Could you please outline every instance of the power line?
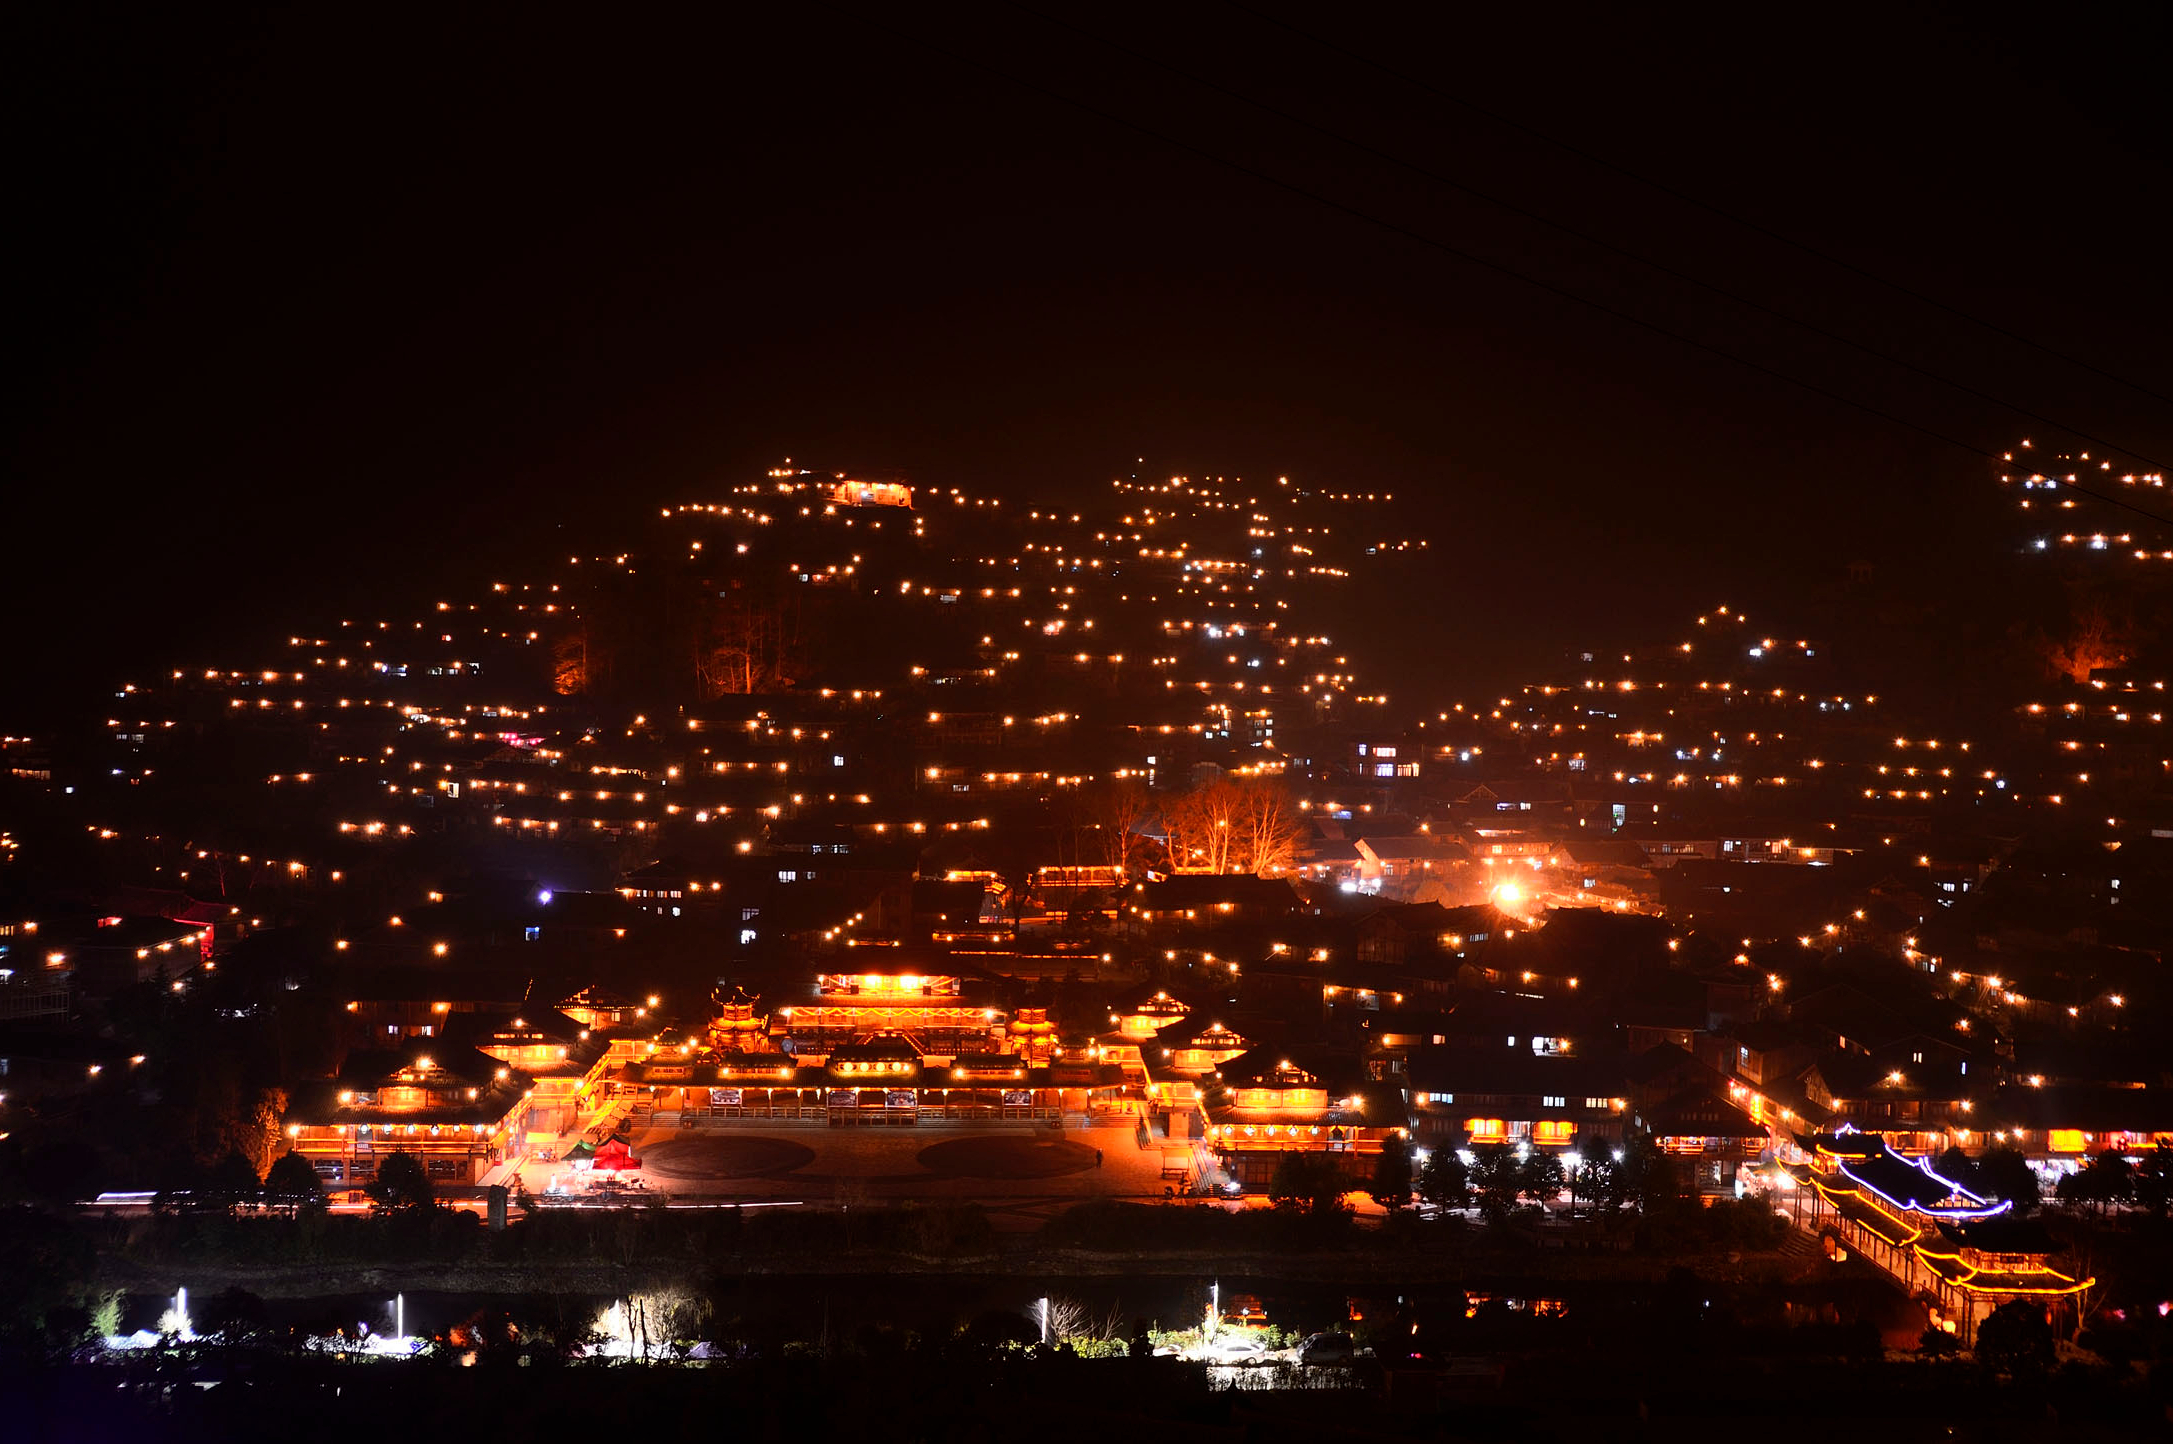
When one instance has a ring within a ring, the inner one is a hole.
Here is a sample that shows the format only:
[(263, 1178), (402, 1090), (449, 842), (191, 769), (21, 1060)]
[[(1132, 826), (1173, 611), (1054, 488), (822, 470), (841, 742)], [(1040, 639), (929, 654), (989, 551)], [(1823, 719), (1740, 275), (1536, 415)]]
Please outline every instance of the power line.
[(1998, 335), (2164, 403), (2173, 404), (2172, 397), (1931, 296), (1681, 190), (1461, 96), (1443, 90), (1419, 78), (1284, 21), (1230, 0), (1223, 0), (1230, 8), (1488, 119), (1701, 210)]
[[(1478, 267), (1501, 274), (1559, 298), (1575, 302), (1688, 347), (1711, 354), (1988, 461), (1996, 459), (1994, 453), (1936, 429), (1719, 346), (1681, 334), (1655, 322), (1510, 267), (1179, 138), (848, 9), (840, 12), (871, 28), (957, 64), (978, 71), (1272, 187), (1290, 193)], [(2064, 487), (2164, 526), (2169, 521), (2120, 497), (2095, 491), (2069, 480), (2054, 478)]]
[(1637, 263), (1670, 278), (1694, 286), (1983, 401), (2162, 470), (2170, 469), (2164, 462), (1855, 339), (1829, 329), (1530, 210), (1365, 142), (1331, 129), (1114, 40), (1022, 5), (1013, 5), (1017, 10), (1139, 61), (1302, 128), (1592, 246)]

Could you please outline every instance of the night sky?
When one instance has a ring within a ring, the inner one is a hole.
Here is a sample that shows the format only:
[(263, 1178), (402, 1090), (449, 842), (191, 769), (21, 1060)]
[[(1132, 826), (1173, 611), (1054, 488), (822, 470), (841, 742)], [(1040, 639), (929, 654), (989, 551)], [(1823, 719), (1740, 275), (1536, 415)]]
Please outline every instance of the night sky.
[[(1724, 600), (1778, 615), (1858, 558), (1892, 575), (1968, 568), (1997, 527), (1984, 451), (2055, 432), (1457, 191), (1438, 176), (2154, 457), (2173, 462), (2173, 407), (1660, 192), (1632, 172), (2173, 398), (2163, 34), (2134, 10), (1891, 13), (1892, 6), (1654, 17), (1625, 9), (1413, 24), (1318, 8), (1265, 11), (1206, 3), (1173, 20), (1161, 7), (783, 8), (697, 30), (601, 10), (553, 22), (524, 7), (324, 12), (280, 19), (25, 5), (10, 13), (12, 313), (4, 608), (13, 710), (173, 660), (221, 664), (229, 636), (436, 587), (554, 536), (633, 522), (652, 504), (711, 497), (783, 456), (1040, 500), (1137, 472), (1273, 476), (1408, 495), (1439, 575), (1382, 605), (1428, 613), (1456, 681), (1592, 638), (1667, 637), (1689, 611)], [(1474, 256), (1953, 437), (1957, 447), (1466, 259)]]

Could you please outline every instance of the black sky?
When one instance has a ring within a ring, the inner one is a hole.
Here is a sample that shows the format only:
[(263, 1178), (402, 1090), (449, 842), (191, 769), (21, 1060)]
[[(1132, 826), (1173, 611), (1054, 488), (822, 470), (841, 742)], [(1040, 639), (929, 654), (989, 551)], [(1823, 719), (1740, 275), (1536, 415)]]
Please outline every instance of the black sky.
[[(1445, 672), (1477, 677), (1525, 649), (1673, 628), (1685, 610), (1728, 598), (1780, 611), (1859, 557), (1890, 572), (1964, 565), (1987, 534), (1984, 467), (1957, 448), (1412, 239), (1413, 233), (1988, 450), (2048, 429), (1736, 306), (1328, 139), (1325, 129), (2160, 459), (2173, 458), (2173, 407), (1970, 325), (1455, 104), (1463, 99), (2169, 396), (2168, 151), (2152, 12), (1875, 8), (1661, 17), (1618, 9), (1400, 20), (1278, 7), (1292, 23), (1425, 82), (1415, 87), (1236, 7), (1058, 6), (962, 10), (790, 7), (693, 26), (602, 11), (551, 19), (528, 7), (255, 15), (20, 6), (10, 19), (15, 254), (4, 615), (18, 705), (175, 660), (215, 662), (238, 627), (360, 606), (374, 588), (413, 592), (565, 527), (580, 534), (657, 503), (704, 497), (785, 455), (909, 470), (919, 480), (1046, 497), (1132, 471), (1288, 475), (1414, 496), (1441, 567), (1436, 595), (1395, 599), (1447, 619)], [(1306, 120), (1298, 126), (1203, 87), (1204, 79)]]

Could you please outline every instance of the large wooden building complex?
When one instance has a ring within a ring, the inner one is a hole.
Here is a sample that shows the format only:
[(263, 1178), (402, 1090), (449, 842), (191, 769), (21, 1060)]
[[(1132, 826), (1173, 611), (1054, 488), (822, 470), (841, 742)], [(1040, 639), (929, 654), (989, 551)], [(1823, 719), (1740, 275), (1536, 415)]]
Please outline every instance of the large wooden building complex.
[(1050, 1066), (1058, 1051), (1045, 1008), (1003, 1010), (955, 975), (891, 971), (820, 974), (811, 999), (763, 1011), (760, 999), (736, 988), (719, 994), (701, 1045), (635, 1060), (612, 1076), (615, 1089), (644, 1091), (655, 1109), (686, 1120), (797, 1119), (843, 1124), (912, 1125), (924, 1118), (956, 1121), (1057, 1118), (1063, 1109), (1062, 1091)]

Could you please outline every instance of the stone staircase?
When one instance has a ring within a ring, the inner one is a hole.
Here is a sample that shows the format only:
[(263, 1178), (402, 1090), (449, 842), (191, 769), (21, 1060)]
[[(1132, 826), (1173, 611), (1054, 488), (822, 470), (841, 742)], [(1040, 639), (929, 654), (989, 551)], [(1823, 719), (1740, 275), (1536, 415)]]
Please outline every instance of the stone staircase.
[(1788, 1236), (1776, 1252), (1785, 1257), (1795, 1259), (1810, 1259), (1823, 1256), (1819, 1236), (1798, 1225), (1790, 1229)]

